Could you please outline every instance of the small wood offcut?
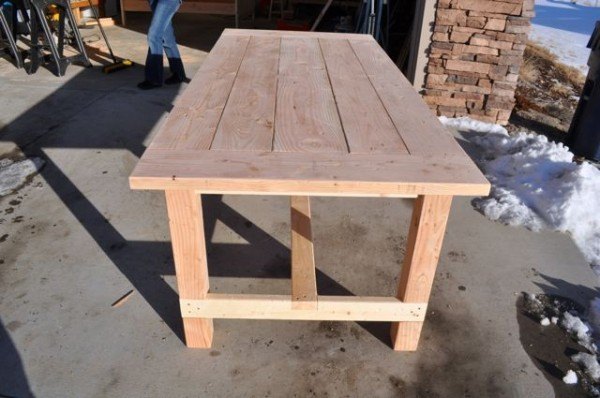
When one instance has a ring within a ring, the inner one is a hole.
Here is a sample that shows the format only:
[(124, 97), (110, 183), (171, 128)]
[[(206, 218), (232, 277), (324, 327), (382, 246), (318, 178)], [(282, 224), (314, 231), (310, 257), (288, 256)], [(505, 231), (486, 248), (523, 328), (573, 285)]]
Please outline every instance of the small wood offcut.
[[(186, 343), (189, 347), (210, 348), (213, 334), (212, 318), (315, 320), (360, 321), (390, 321), (393, 347), (397, 350), (416, 350), (438, 261), (453, 195), (487, 195), (489, 183), (452, 137), (433, 115), (409, 83), (371, 36), (350, 34), (226, 29), (185, 91), (178, 99), (166, 121), (140, 160), (130, 178), (132, 189), (165, 190)], [(322, 296), (317, 293), (310, 209), (310, 196), (415, 198), (406, 254), (400, 274), (397, 297)], [(212, 193), (246, 195), (285, 195), (291, 197), (291, 286), (289, 295), (210, 294), (201, 202), (202, 195)]]

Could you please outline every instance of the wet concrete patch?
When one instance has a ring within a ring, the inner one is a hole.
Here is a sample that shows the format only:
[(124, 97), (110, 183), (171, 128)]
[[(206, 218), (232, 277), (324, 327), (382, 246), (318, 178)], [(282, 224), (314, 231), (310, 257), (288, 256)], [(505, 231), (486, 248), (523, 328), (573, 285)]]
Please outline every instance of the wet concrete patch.
[[(569, 357), (585, 349), (575, 342), (557, 325), (542, 326), (538, 317), (533, 315), (528, 307), (524, 296), (520, 295), (516, 303), (517, 319), (519, 326), (519, 336), (524, 349), (540, 372), (553, 387), (556, 397), (569, 397), (576, 398), (589, 396), (579, 385), (567, 385), (562, 380), (567, 371), (575, 368)], [(580, 305), (568, 299), (559, 298), (568, 303), (574, 308), (583, 309)], [(522, 372), (528, 372), (524, 368)]]
[(515, 392), (506, 374), (506, 366), (488, 353), (486, 347), (490, 346), (485, 335), (481, 333), (480, 320), (473, 319), (468, 313), (455, 311), (449, 314), (447, 310), (440, 311), (435, 308), (428, 313), (421, 338), (420, 350), (427, 348), (433, 355), (420, 354), (418, 364), (417, 380), (410, 386), (405, 387), (414, 389), (414, 396), (419, 397), (496, 397), (515, 397)]

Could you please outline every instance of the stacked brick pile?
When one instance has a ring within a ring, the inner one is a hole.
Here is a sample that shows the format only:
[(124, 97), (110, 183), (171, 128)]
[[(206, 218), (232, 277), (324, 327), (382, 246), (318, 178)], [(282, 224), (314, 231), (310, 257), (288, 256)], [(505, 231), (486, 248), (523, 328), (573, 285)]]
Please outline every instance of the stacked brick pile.
[(438, 114), (454, 117), (467, 116), (480, 120), (503, 124), (507, 123), (514, 104), (514, 96), (526, 41), (534, 6), (534, 0), (438, 0), (438, 6), (427, 68), (424, 99)]

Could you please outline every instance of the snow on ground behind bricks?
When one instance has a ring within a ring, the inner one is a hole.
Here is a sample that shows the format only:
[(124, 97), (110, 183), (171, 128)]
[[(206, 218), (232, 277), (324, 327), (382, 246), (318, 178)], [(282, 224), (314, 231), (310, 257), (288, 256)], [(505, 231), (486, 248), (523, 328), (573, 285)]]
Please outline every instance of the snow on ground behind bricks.
[(535, 10), (536, 15), (532, 21), (532, 29), (530, 33), (530, 40), (538, 43), (550, 50), (562, 63), (579, 69), (586, 74), (588, 69), (587, 62), (590, 52), (586, 46), (593, 31), (596, 21), (600, 19), (600, 1), (592, 0), (581, 0), (577, 1), (565, 0), (535, 0)]

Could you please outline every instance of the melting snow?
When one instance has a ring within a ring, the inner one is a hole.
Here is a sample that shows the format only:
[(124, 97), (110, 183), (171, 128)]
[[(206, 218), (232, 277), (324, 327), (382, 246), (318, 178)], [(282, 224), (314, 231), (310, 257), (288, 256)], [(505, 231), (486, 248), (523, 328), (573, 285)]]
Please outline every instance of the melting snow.
[(39, 171), (45, 162), (39, 158), (32, 158), (30, 159), (21, 160), (16, 162), (9, 159), (0, 159), (0, 196), (4, 196), (9, 194), (24, 184), (29, 176)]
[(530, 134), (522, 132), (511, 136), (503, 127), (466, 118), (451, 119), (444, 117), (440, 117), (441, 122), (462, 131), (486, 133), (468, 138), (483, 150), (483, 158), (477, 161), (492, 184), (491, 196), (474, 201), (475, 205), (490, 219), (514, 226), (522, 226), (536, 231), (545, 228), (569, 233), (588, 261), (594, 265), (600, 265), (600, 175), (600, 171), (589, 163), (577, 164), (572, 162), (573, 154), (561, 143), (549, 142), (545, 136)]
[(578, 382), (578, 378), (576, 373), (572, 370), (568, 370), (566, 374), (563, 378), (563, 382), (567, 384), (575, 384)]
[(584, 369), (586, 374), (595, 381), (600, 381), (600, 366), (595, 355), (590, 354), (583, 352), (573, 355), (571, 358), (574, 362), (580, 365)]
[(562, 319), (561, 326), (570, 333), (575, 336), (578, 342), (583, 346), (587, 348), (591, 351), (595, 353), (597, 351), (596, 346), (593, 342), (591, 334), (591, 330), (589, 326), (585, 323), (578, 317), (569, 313), (570, 312), (565, 312)]

